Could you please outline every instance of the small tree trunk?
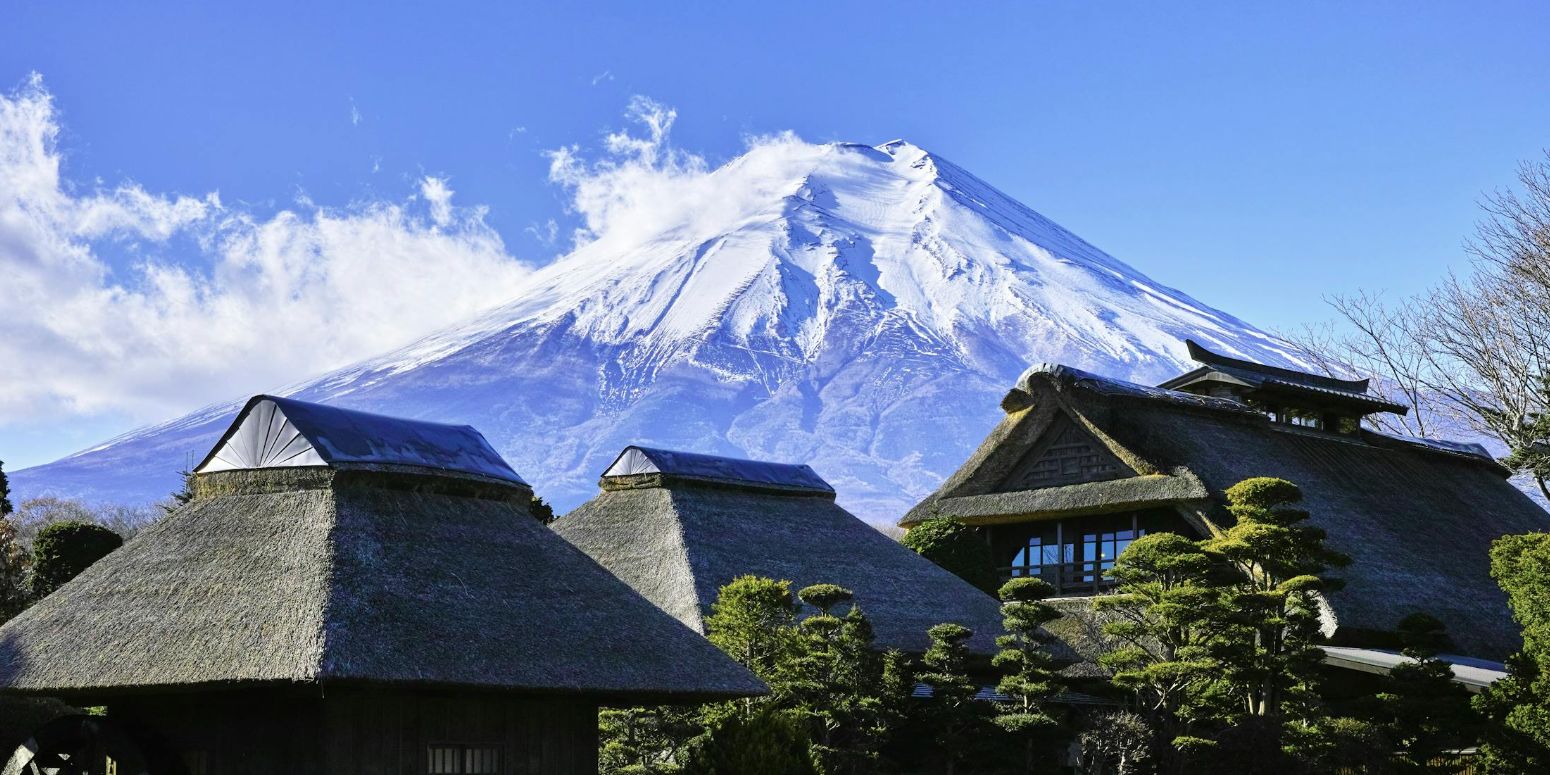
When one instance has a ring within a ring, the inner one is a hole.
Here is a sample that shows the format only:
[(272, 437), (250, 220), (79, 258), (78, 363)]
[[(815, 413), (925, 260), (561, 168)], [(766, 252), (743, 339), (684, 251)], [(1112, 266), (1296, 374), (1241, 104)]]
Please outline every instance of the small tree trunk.
[(1547, 486), (1546, 480), (1542, 477), (1536, 475), (1535, 480), (1541, 492), (1547, 500), (1550, 500), (1550, 486)]

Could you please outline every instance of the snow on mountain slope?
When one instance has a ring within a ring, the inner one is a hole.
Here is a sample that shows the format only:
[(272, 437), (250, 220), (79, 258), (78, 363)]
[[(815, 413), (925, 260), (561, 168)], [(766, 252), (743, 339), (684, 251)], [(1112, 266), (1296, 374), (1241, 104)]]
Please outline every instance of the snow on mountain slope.
[[(1190, 336), (1217, 350), (1272, 363), (1296, 363), (1290, 347), (1244, 322), (1151, 280), (952, 164), (909, 143), (816, 145), (789, 139), (767, 143), (705, 176), (704, 195), (655, 212), (653, 221), (610, 230), (544, 269), (511, 302), (400, 350), (280, 391), (293, 396), (397, 415), (470, 423), (482, 430), (520, 473), (563, 511), (591, 496), (599, 473), (623, 445), (637, 442), (706, 452), (810, 463), (836, 486), (845, 505), (878, 523), (894, 519), (958, 465), (996, 420), (1000, 394), (1030, 362), (1052, 361), (1144, 382), (1156, 382), (1190, 367), (1182, 340)], [(177, 470), (204, 454), (241, 402), (235, 401), (120, 437), (93, 449), (12, 475), (18, 493), (56, 492), (100, 499), (148, 501), (174, 489)]]

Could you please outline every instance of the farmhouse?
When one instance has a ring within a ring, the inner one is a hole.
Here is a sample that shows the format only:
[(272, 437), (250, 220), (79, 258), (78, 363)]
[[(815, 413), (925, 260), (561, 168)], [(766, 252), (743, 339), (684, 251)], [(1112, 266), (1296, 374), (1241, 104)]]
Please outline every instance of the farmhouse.
[(62, 735), (93, 738), (71, 752), (54, 751), (46, 734), (38, 756), (108, 755), (107, 772), (181, 771), (196, 775), (236, 773), (595, 773), (599, 704), (698, 701), (754, 695), (765, 690), (755, 677), (528, 516), (531, 490), (473, 428), (389, 418), (261, 395), (250, 401), (193, 476), (194, 499), (0, 629), (0, 688), (107, 707), (107, 720), (84, 722)]
[(1443, 619), (1459, 649), (1470, 656), (1499, 661), (1520, 645), (1502, 593), (1488, 574), (1490, 543), (1501, 535), (1550, 529), (1550, 516), (1507, 481), (1507, 471), (1479, 446), (1398, 438), (1361, 428), (1361, 419), (1376, 412), (1404, 412), (1407, 408), (1372, 396), (1365, 381), (1344, 381), (1226, 357), (1189, 342), (1190, 351), (1201, 366), (1154, 389), (1053, 364), (1028, 370), (1002, 401), (1005, 417), (964, 465), (898, 523), (907, 528), (933, 515), (952, 516), (978, 527), (991, 545), (1004, 576), (1036, 576), (1051, 582), (1064, 597), (1091, 596), (1107, 588), (1103, 572), (1135, 537), (1160, 529), (1204, 538), (1227, 524), (1222, 491), (1247, 477), (1275, 475), (1300, 485), (1313, 523), (1327, 531), (1329, 546), (1353, 557), (1343, 590), (1329, 594), (1323, 632), (1333, 646), (1386, 647), (1400, 618), (1421, 610)]
[(555, 531), (684, 624), (700, 631), (721, 586), (746, 573), (791, 581), (794, 590), (820, 582), (848, 587), (874, 627), (877, 647), (920, 653), (930, 644), (925, 630), (942, 622), (958, 622), (975, 631), (970, 648), (981, 655), (991, 653), (1001, 626), (999, 604), (993, 598), (892, 540), (836, 504), (834, 489), (808, 466), (744, 460), (631, 446), (602, 474), (599, 495), (553, 523)]

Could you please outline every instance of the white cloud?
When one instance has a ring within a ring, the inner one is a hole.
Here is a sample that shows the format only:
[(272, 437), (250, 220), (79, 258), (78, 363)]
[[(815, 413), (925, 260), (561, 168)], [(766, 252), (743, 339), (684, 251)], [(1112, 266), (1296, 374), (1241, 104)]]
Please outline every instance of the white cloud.
[(446, 179), (427, 176), (422, 178), (420, 186), (421, 195), (429, 205), (433, 222), (440, 227), (448, 226), (452, 221), (453, 214), (452, 201), (453, 191), (447, 184)]
[[(405, 202), (370, 202), (336, 210), (303, 202), (269, 215), (225, 205), (215, 193), (197, 197), (154, 194), (133, 183), (78, 191), (62, 178), (57, 115), (40, 78), (34, 76), (24, 87), (0, 98), (0, 427), (56, 417), (117, 414), (140, 420), (161, 418), (210, 402), (268, 389), (399, 346), (514, 295), (530, 269), (509, 255), (499, 235), (484, 220), (484, 209), (456, 206), (446, 180), (427, 177)], [(108, 255), (130, 256), (130, 263), (109, 261)]]
[(614, 80), (614, 76), (610, 70), (606, 70), (594, 76), (591, 81), (591, 85), (595, 87), (604, 82)]
[[(665, 233), (677, 232), (704, 237), (703, 230), (722, 227), (779, 202), (783, 196), (793, 192), (814, 155), (830, 152), (827, 146), (806, 143), (789, 132), (746, 139), (749, 153), (713, 171), (703, 157), (672, 147), (671, 132), (677, 112), (648, 97), (632, 97), (625, 115), (637, 129), (606, 133), (601, 154), (590, 155), (574, 144), (549, 151), (549, 179), (570, 193), (569, 210), (583, 222), (573, 235), (577, 246), (598, 242), (628, 247)], [(775, 185), (789, 190), (771, 190)]]

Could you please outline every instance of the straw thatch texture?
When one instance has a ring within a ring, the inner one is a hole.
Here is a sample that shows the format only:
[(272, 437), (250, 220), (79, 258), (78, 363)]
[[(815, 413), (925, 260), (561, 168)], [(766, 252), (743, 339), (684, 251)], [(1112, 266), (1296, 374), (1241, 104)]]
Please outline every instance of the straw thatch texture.
[(976, 631), (970, 647), (979, 654), (991, 653), (1000, 627), (999, 604), (991, 597), (877, 531), (834, 503), (832, 496), (783, 494), (774, 491), (670, 481), (653, 488), (608, 489), (554, 523), (554, 530), (682, 622), (700, 630), (720, 587), (739, 575), (750, 574), (792, 581), (793, 590), (816, 583), (833, 583), (850, 589), (874, 626), (878, 646), (919, 653), (929, 645), (926, 629), (941, 622), (958, 622)]
[[(1276, 423), (1237, 404), (1106, 379), (1065, 367), (1030, 369), (1017, 388), (1029, 400), (1012, 402), (1012, 410), (969, 461), (934, 494), (907, 515), (902, 525), (933, 513), (950, 513), (955, 497), (995, 492), (1009, 467), (1034, 443), (1056, 413), (1065, 413), (1139, 473), (1166, 472), (1198, 480), (1212, 498), (1195, 506), (1195, 520), (1208, 526), (1223, 526), (1222, 491), (1249, 476), (1280, 476), (1301, 486), (1314, 523), (1327, 531), (1330, 546), (1353, 557), (1353, 566), (1338, 573), (1348, 585), (1329, 597), (1335, 621), (1334, 642), (1362, 642), (1383, 637), (1407, 614), (1423, 610), (1442, 619), (1465, 654), (1498, 659), (1518, 647), (1519, 639), (1502, 594), (1489, 576), (1488, 546), (1500, 535), (1550, 529), (1550, 516), (1509, 483), (1502, 467), (1463, 448), (1413, 443), (1363, 431), (1352, 435), (1306, 430)], [(1007, 496), (1002, 522), (1023, 515), (1021, 499), (1038, 502), (1040, 495)], [(1075, 514), (1093, 508), (1084, 498)]]
[(1209, 498), (1210, 494), (1199, 480), (1187, 472), (1180, 475), (1139, 475), (1115, 480), (1075, 484), (1012, 492), (1000, 492), (944, 498), (935, 503), (939, 513), (948, 514), (974, 525), (1052, 517), (1107, 513), (1198, 502)]
[(742, 696), (763, 691), (757, 679), (527, 515), (528, 488), (383, 472), (315, 468), (234, 471), (201, 475), (196, 498), (0, 629), (0, 689), (77, 694), (250, 683), (424, 686), (581, 693), (602, 697), (700, 698)]

